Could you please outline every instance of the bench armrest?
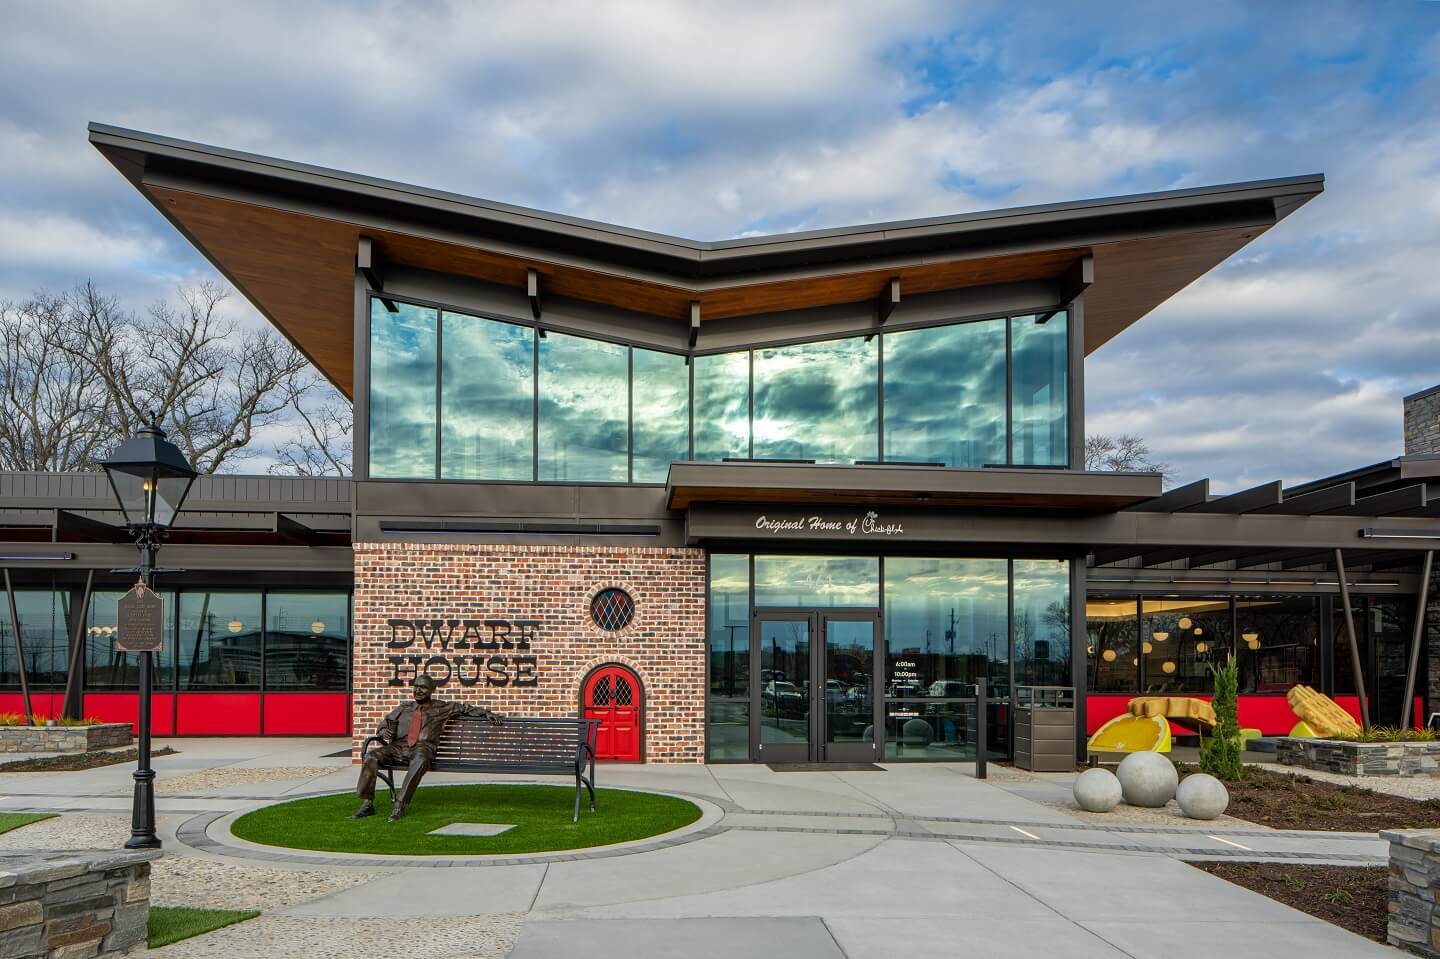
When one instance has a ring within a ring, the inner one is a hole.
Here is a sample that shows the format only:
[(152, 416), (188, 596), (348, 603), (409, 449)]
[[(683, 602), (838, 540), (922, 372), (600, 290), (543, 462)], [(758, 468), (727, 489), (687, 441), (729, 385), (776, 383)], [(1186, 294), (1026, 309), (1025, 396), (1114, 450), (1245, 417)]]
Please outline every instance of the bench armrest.
[(371, 744), (376, 743), (384, 745), (384, 740), (378, 736), (370, 736), (363, 741), (361, 748), (360, 758), (364, 761), (367, 757), (368, 752)]

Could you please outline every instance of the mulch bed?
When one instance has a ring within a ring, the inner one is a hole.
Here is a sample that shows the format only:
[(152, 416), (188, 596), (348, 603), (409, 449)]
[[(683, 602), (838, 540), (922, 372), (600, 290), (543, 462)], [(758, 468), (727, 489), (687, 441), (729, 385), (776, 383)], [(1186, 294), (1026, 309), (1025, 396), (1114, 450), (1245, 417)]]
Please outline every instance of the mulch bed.
[(1191, 865), (1369, 939), (1383, 943), (1386, 939), (1388, 892), (1388, 870), (1383, 867), (1303, 866), (1284, 864), (1232, 862), (1204, 862)]
[[(131, 748), (125, 750), (64, 754), (49, 757), (35, 758), (0, 764), (0, 772), (67, 771), (79, 771), (122, 763), (135, 763), (138, 759), (138, 749)], [(152, 750), (152, 757), (171, 755), (178, 751), (171, 747)]]
[(1226, 783), (1231, 799), (1227, 814), (1271, 828), (1351, 832), (1375, 832), (1386, 829), (1421, 828), (1440, 828), (1440, 800), (1418, 800), (1376, 792), (1357, 787), (1295, 777), (1247, 766), (1244, 781)]

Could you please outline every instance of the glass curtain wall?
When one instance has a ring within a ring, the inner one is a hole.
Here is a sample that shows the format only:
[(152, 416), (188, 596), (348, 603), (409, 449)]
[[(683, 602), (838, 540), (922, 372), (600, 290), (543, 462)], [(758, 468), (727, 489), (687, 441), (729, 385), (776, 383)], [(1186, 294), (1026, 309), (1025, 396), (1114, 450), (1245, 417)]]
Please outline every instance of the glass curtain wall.
[(1223, 662), (1233, 649), (1231, 605), (1229, 597), (1184, 599), (1145, 599), (1142, 603), (1143, 617), (1141, 639), (1144, 690), (1148, 694), (1188, 693), (1207, 694), (1214, 688), (1209, 666)]
[(267, 691), (346, 691), (348, 687), (349, 626), (349, 596), (345, 593), (296, 592), (292, 593), (271, 592), (266, 595), (266, 617), (264, 671), (264, 686)]
[(392, 315), (378, 299), (371, 299), (369, 468), (371, 476), (403, 479), (434, 478), (436, 469), (437, 310), (400, 303)]
[(447, 311), (442, 327), (440, 416), (441, 430), (441, 477), (446, 479), (530, 481), (534, 474), (534, 332), (531, 328)]
[(632, 350), (631, 404), (632, 410), (632, 483), (664, 484), (667, 480), (670, 463), (690, 459), (689, 445), (690, 369), (684, 356), (636, 348)]
[[(708, 698), (710, 760), (748, 760), (749, 698), (752, 674), (773, 681), (774, 714), (782, 719), (780, 670), (790, 683), (792, 669), (777, 660), (756, 675), (750, 661), (750, 613), (774, 610), (770, 623), (777, 632), (767, 647), (810, 656), (817, 637), (802, 635), (807, 623), (787, 618), (786, 610), (845, 608), (879, 610), (883, 665), (866, 668), (871, 675), (879, 668), (876, 694), (884, 698), (886, 758), (974, 758), (975, 681), (983, 677), (994, 700), (989, 725), (989, 749), (1001, 755), (1009, 748), (1004, 706), (1009, 697), (1012, 650), (1017, 678), (1032, 684), (1070, 685), (1069, 561), (960, 558), (714, 554), (710, 556)], [(1130, 620), (1135, 621), (1136, 605), (1130, 602)]]
[[(884, 679), (886, 730), (885, 758), (974, 758), (976, 679), (984, 678), (995, 697), (1008, 696), (1008, 562), (1002, 559), (919, 559), (891, 557), (886, 559), (884, 625), (886, 675)], [(997, 703), (990, 714), (990, 749), (1004, 752), (1006, 732)]]
[[(31, 691), (52, 691), (64, 688), (68, 667), (69, 629), (69, 593), (65, 591), (17, 588), (13, 591), (27, 682)], [(19, 689), (21, 665), (16, 656), (14, 627), (12, 623), (7, 598), (0, 594), (0, 688)]]
[(1088, 643), (1088, 691), (1092, 693), (1132, 693), (1138, 691), (1138, 670), (1139, 664), (1136, 641), (1139, 621), (1138, 600), (1132, 597), (1123, 599), (1087, 599), (1086, 608)]
[(879, 605), (879, 559), (874, 557), (758, 555), (754, 557), (755, 605), (761, 607), (874, 607)]
[(750, 675), (749, 560), (748, 555), (712, 554), (710, 560), (708, 643), (709, 690), (707, 704), (708, 756), (713, 760), (747, 760), (749, 756)]
[[(1323, 689), (1320, 650), (1322, 630), (1320, 597), (1300, 595), (1267, 595), (1259, 596), (1174, 598), (1100, 597), (1087, 599), (1088, 683), (1090, 693), (1139, 694), (1208, 694), (1214, 689), (1210, 669), (1234, 651), (1239, 668), (1239, 692), (1251, 694), (1284, 693), (1297, 683)], [(1342, 620), (1335, 619), (1335, 689), (1342, 694), (1352, 690)]]
[(886, 461), (932, 463), (973, 468), (1006, 463), (1006, 321), (1002, 319), (884, 334), (884, 457)]
[(1014, 604), (1013, 615), (1015, 682), (1020, 685), (1039, 686), (1072, 686), (1072, 653), (1070, 619), (1069, 562), (1064, 560), (1018, 560), (1013, 561)]
[(369, 472), (371, 478), (662, 484), (674, 460), (793, 459), (845, 464), (879, 460), (971, 468), (996, 465), (1064, 466), (1068, 460), (1068, 315), (1062, 312), (1041, 324), (1035, 315), (963, 322), (946, 326), (693, 357), (554, 332), (539, 338), (530, 326), (401, 303), (393, 314), (377, 299), (371, 301)]
[(821, 463), (852, 464), (858, 460), (878, 459), (878, 341), (859, 337), (753, 351), (753, 457), (760, 459), (806, 459)]
[(750, 353), (735, 353), (694, 357), (694, 457), (698, 460), (720, 461), (750, 458)]
[(1010, 319), (1012, 383), (1011, 392), (1012, 463), (1019, 465), (1061, 466), (1068, 462), (1068, 314), (1061, 312), (1042, 324), (1038, 316), (1023, 316)]
[(181, 691), (245, 691), (261, 689), (261, 595), (257, 592), (186, 591), (180, 594), (178, 624), (178, 657), (179, 687)]
[[(263, 636), (263, 689), (272, 692), (347, 692), (351, 634), (349, 593), (345, 591), (269, 591), (263, 595), (264, 623), (261, 619), (261, 592), (200, 591), (178, 593), (171, 591), (162, 591), (165, 628), (164, 648), (155, 658), (154, 689), (163, 691), (253, 691), (262, 688), (262, 640)], [(85, 637), (85, 689), (96, 692), (137, 690), (139, 654), (116, 650), (117, 604), (124, 591), (97, 591), (92, 594)]]
[(1236, 646), (1239, 669), (1239, 691), (1249, 693), (1283, 693), (1298, 684), (1317, 685), (1320, 672), (1320, 613), (1319, 598), (1314, 596), (1278, 596), (1262, 598), (1242, 598), (1237, 601), (1238, 642)]
[(546, 481), (628, 483), (629, 433), (629, 348), (618, 344), (553, 333), (539, 343), (539, 479)]

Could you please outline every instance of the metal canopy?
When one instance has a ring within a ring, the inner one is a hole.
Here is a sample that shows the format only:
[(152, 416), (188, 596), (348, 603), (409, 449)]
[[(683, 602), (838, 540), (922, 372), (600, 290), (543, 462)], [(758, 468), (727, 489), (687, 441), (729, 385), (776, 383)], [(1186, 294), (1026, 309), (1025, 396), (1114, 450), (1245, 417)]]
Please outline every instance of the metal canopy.
[[(1097, 548), (1092, 555), (1092, 566), (1136, 569), (1165, 565), (1183, 569), (1210, 568), (1335, 571), (1335, 550), (1312, 535), (1318, 525), (1335, 526), (1333, 519), (1355, 517), (1343, 554), (1346, 569), (1401, 570), (1419, 566), (1426, 551), (1440, 546), (1440, 523), (1418, 522), (1440, 516), (1440, 455), (1402, 457), (1286, 489), (1277, 481), (1223, 496), (1210, 496), (1208, 479), (1191, 483), (1129, 507), (1130, 513), (1179, 515), (1208, 514), (1216, 518), (1214, 536), (1196, 536), (1191, 544), (1176, 544), (1172, 538)], [(1234, 530), (1221, 525), (1222, 517), (1269, 517), (1283, 522), (1272, 527), (1264, 543), (1249, 548), (1225, 542)], [(1365, 518), (1385, 518), (1385, 524), (1365, 524)], [(1391, 529), (1385, 526), (1401, 518), (1410, 521)]]

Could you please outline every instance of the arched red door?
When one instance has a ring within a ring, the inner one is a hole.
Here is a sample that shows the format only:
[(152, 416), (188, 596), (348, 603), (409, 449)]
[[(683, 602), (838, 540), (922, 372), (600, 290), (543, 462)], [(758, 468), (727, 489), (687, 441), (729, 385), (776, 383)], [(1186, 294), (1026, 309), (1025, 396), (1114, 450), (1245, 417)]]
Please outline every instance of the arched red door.
[(643, 709), (642, 689), (634, 673), (624, 666), (608, 665), (597, 668), (587, 677), (582, 690), (583, 713), (586, 718), (600, 720), (596, 748), (596, 759), (602, 761), (639, 762), (641, 758), (641, 736)]

